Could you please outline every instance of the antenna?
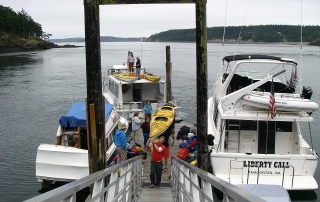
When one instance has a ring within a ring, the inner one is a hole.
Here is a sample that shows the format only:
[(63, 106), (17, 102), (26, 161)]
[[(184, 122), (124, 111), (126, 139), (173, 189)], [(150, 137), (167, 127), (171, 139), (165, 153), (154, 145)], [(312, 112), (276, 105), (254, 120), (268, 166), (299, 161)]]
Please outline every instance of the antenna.
[(223, 37), (222, 46), (224, 46), (224, 40), (225, 34), (226, 20), (227, 12), (228, 0), (227, 0), (226, 9), (225, 19), (224, 30)]
[[(224, 63), (222, 61), (222, 60), (224, 52), (224, 47), (223, 49), (224, 43), (225, 32), (226, 22), (227, 10), (228, 4), (228, 0), (227, 1), (226, 8), (225, 21), (224, 28), (223, 37), (222, 44), (221, 59), (221, 63)], [(223, 65), (221, 64), (220, 70), (220, 75), (222, 75), (222, 71)]]
[(245, 13), (242, 24), (239, 35), (238, 39), (237, 44), (239, 43), (242, 30), (243, 24), (244, 26), (244, 22), (247, 10), (246, 9)]
[[(301, 35), (300, 50), (300, 65), (298, 66), (302, 67), (303, 66), (302, 57), (302, 0), (301, 1), (301, 32), (300, 36)], [(302, 92), (302, 72), (300, 75), (300, 80), (299, 78), (300, 82), (298, 83), (300, 83), (299, 88), (300, 86), (300, 92)], [(297, 79), (298, 81), (298, 78), (294, 78)]]
[(141, 51), (140, 49), (141, 52), (140, 57), (140, 61), (142, 61), (142, 36), (141, 38)]

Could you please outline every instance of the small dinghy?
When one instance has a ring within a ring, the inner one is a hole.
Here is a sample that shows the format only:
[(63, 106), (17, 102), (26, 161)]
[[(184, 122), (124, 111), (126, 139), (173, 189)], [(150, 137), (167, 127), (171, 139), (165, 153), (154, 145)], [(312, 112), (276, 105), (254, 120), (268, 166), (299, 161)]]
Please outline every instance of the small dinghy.
[[(276, 93), (274, 94), (275, 98), (275, 105), (277, 110), (282, 111), (290, 111), (295, 112), (299, 111), (306, 112), (313, 112), (317, 110), (318, 110), (319, 106), (317, 103), (313, 102), (308, 99), (300, 98), (302, 97), (298, 94), (280, 93)], [(252, 92), (245, 95), (241, 98), (241, 103), (255, 107), (260, 108), (268, 109), (269, 107), (270, 96), (270, 92), (269, 92), (252, 91)]]
[(150, 138), (154, 138), (159, 136), (167, 129), (168, 129), (173, 122), (175, 114), (174, 106), (172, 104), (168, 103), (169, 104), (166, 104), (162, 107), (156, 111), (156, 113), (152, 116), (150, 124)]

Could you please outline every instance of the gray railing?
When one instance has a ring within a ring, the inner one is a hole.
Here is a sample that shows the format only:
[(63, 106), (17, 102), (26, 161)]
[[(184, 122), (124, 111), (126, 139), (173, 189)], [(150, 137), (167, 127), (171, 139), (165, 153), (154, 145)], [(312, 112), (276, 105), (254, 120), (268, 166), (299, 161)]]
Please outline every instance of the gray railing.
[[(87, 202), (122, 201), (136, 201), (141, 193), (142, 189), (142, 175), (143, 171), (142, 166), (142, 157), (141, 155), (124, 162), (122, 162), (104, 170), (95, 173), (76, 181), (72, 182), (48, 192), (28, 200), (25, 202), (56, 202), (60, 201), (67, 202), (76, 202), (76, 193), (81, 190), (92, 185), (93, 185), (93, 189), (92, 196)], [(105, 187), (105, 183), (107, 186)]]
[[(93, 186), (92, 196), (88, 198), (87, 202), (101, 202), (106, 201), (110, 202), (115, 201), (134, 202), (139, 201), (139, 197), (142, 191), (143, 176), (142, 155), (136, 157), (115, 165), (111, 167), (70, 183), (38, 196), (30, 199), (24, 202), (56, 202), (60, 201), (67, 202), (76, 202), (76, 193), (87, 187)], [(204, 171), (172, 155), (171, 184), (171, 190), (174, 201), (189, 202), (214, 202), (214, 187), (223, 193), (225, 201), (231, 201), (246, 202), (250, 201), (261, 202), (264, 200), (242, 189), (216, 177), (211, 174)]]
[(174, 201), (193, 202), (214, 202), (213, 198), (214, 188), (219, 189), (223, 194), (226, 201), (232, 200), (240, 202), (245, 202), (252, 201), (259, 202), (266, 201), (238, 187), (216, 177), (209, 173), (202, 170), (197, 167), (192, 165), (187, 162), (180, 159), (172, 155), (172, 167), (171, 180), (172, 185), (171, 187), (174, 199)]

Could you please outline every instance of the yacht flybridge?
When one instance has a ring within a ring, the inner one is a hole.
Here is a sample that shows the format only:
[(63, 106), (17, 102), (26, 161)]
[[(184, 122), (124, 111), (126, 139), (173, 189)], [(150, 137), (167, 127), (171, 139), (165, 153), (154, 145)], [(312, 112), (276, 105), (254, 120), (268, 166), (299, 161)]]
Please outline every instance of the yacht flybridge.
[(212, 90), (212, 95), (208, 100), (208, 134), (215, 135), (214, 145), (210, 145), (210, 168), (212, 173), (218, 177), (233, 184), (273, 184), (280, 185), (289, 190), (314, 190), (319, 188), (314, 176), (318, 161), (318, 156), (311, 146), (304, 140), (299, 124), (303, 122), (310, 124), (313, 120), (311, 114), (319, 108), (318, 104), (310, 100), (312, 95), (312, 89), (304, 86), (301, 94), (297, 92), (297, 84), (298, 80), (297, 65), (293, 60), (270, 56), (260, 55), (234, 55), (223, 58), (223, 73), (217, 80)]

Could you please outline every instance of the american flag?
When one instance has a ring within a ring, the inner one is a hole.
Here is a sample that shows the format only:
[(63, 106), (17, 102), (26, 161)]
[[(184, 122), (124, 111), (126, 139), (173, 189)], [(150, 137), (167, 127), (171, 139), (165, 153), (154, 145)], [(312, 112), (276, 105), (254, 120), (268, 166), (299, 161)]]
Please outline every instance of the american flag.
[(273, 119), (276, 115), (276, 108), (275, 104), (274, 89), (273, 81), (272, 79), (271, 86), (270, 100), (269, 103), (269, 109), (271, 113), (271, 118)]
[(299, 82), (299, 80), (297, 74), (297, 70), (296, 70), (294, 75), (293, 84), (294, 89)]

